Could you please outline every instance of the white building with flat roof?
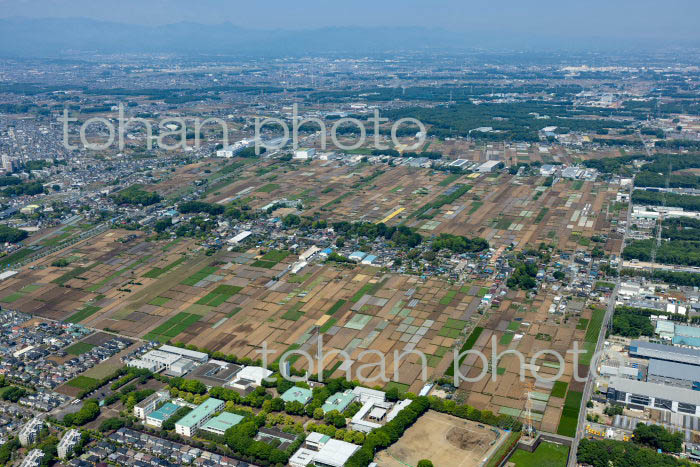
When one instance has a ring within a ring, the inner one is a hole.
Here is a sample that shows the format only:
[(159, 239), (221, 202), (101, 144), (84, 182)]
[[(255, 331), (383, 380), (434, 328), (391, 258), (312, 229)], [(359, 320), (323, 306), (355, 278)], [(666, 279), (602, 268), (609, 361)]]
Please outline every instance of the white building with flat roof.
[(133, 410), (136, 417), (140, 419), (145, 420), (149, 414), (156, 410), (157, 406), (161, 403), (166, 401), (170, 399), (170, 395), (168, 391), (158, 391), (135, 405)]
[(168, 370), (175, 362), (181, 358), (179, 355), (174, 354), (157, 350), (152, 350), (144, 354), (143, 354), (140, 360), (147, 363), (152, 365), (159, 371), (164, 370), (162, 369)]
[(242, 231), (240, 233), (228, 240), (228, 243), (233, 244), (237, 244), (244, 240), (252, 234), (252, 232), (250, 231)]
[(330, 439), (318, 452), (314, 457), (314, 465), (318, 467), (343, 467), (351, 456), (360, 449), (360, 446), (340, 440)]
[(314, 157), (315, 153), (315, 149), (313, 148), (300, 148), (294, 152), (294, 154), (293, 158), (295, 159), (302, 160), (306, 160), (311, 159)]
[(225, 402), (221, 400), (213, 398), (209, 398), (186, 415), (176, 422), (175, 426), (177, 434), (188, 437), (193, 436), (199, 429), (203, 425), (212, 418), (215, 413), (224, 409)]
[(234, 381), (229, 384), (235, 388), (244, 389), (251, 385), (259, 386), (262, 384), (262, 380), (268, 377), (272, 374), (272, 371), (261, 367), (253, 366), (246, 366), (237, 373)]
[(360, 449), (360, 446), (343, 441), (333, 439), (328, 436), (313, 432), (310, 433), (305, 442), (294, 454), (289, 461), (289, 465), (293, 467), (304, 467), (311, 464), (320, 467), (343, 467), (351, 456)]
[(496, 160), (492, 160), (486, 162), (482, 164), (477, 168), (477, 172), (482, 173), (489, 173), (494, 171), (501, 163), (501, 161)]
[(202, 363), (206, 363), (209, 358), (208, 354), (204, 352), (195, 351), (187, 349), (169, 345), (162, 345), (158, 350), (178, 355), (181, 357), (187, 358), (196, 362)]
[(368, 388), (358, 386), (353, 389), (353, 392), (363, 404), (369, 401), (385, 402), (386, 398), (385, 392)]
[(160, 371), (161, 367), (156, 363), (152, 361), (146, 361), (142, 359), (134, 359), (127, 362), (127, 366), (132, 368), (143, 369), (150, 371), (154, 373)]

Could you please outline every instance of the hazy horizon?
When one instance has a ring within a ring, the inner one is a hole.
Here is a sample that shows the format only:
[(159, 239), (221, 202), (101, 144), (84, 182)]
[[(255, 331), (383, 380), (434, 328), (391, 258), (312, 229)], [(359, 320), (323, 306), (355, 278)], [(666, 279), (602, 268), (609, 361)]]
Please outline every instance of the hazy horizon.
[(588, 38), (630, 39), (676, 41), (700, 41), (700, 31), (697, 27), (697, 19), (700, 15), (700, 2), (689, 0), (675, 0), (661, 5), (649, 0), (621, 0), (613, 2), (600, 0), (570, 4), (548, 0), (521, 2), (511, 0), (490, 4), (481, 2), (450, 0), (428, 3), (414, 0), (374, 2), (360, 0), (346, 4), (331, 3), (323, 0), (306, 0), (302, 4), (275, 0), (264, 2), (232, 2), (221, 0), (201, 0), (197, 5), (181, 0), (158, 0), (147, 2), (124, 0), (117, 5), (101, 1), (75, 0), (46, 0), (22, 1), (0, 0), (0, 18), (81, 18), (143, 26), (160, 26), (183, 22), (215, 25), (230, 23), (241, 28), (262, 29), (303, 30), (330, 27), (412, 27), (435, 28), (462, 34), (484, 33), (504, 37), (526, 34), (565, 39)]

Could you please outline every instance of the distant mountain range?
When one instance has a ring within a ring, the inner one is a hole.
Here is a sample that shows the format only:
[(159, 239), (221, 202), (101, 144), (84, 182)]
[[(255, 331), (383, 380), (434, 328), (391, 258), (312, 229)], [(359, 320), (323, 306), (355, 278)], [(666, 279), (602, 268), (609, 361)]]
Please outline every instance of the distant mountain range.
[(540, 36), (509, 35), (506, 31), (481, 31), (458, 33), (437, 29), (410, 27), (340, 27), (298, 31), (247, 29), (228, 23), (213, 25), (184, 22), (161, 26), (147, 26), (100, 21), (82, 18), (60, 18), (42, 19), (9, 18), (0, 20), (0, 55), (24, 57), (52, 57), (69, 55), (73, 52), (91, 52), (104, 54), (127, 53), (169, 53), (181, 55), (240, 55), (279, 56), (333, 53), (356, 54), (371, 54), (404, 51), (499, 49), (563, 50), (575, 48), (579, 50), (645, 46), (631, 40), (626, 44), (610, 40), (589, 38), (561, 40)]

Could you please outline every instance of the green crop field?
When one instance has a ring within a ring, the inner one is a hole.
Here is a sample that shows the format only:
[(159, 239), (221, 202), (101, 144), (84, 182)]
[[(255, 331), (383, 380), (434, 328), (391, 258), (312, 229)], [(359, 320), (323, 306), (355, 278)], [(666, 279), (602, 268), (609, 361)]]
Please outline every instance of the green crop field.
[(564, 436), (575, 437), (580, 408), (583, 395), (581, 392), (573, 391), (569, 390), (567, 394), (562, 413), (557, 430), (557, 433)]
[(271, 261), (277, 263), (283, 260), (288, 256), (289, 256), (290, 252), (286, 250), (272, 250), (264, 254), (261, 259), (265, 261)]
[(445, 187), (449, 185), (461, 177), (461, 174), (451, 174), (440, 182), (439, 181), (438, 186)]
[(535, 218), (533, 222), (536, 224), (538, 224), (543, 220), (547, 213), (548, 213), (549, 209), (549, 208), (544, 207), (546, 208), (542, 208), (538, 214)]
[(8, 265), (16, 263), (22, 260), (26, 257), (39, 250), (28, 248), (24, 248), (10, 255), (2, 257), (0, 260), (0, 267), (4, 267)]
[(554, 384), (553, 388), (550, 395), (551, 397), (564, 398), (566, 394), (568, 388), (568, 384), (566, 382), (560, 381), (556, 381)]
[(67, 382), (67, 385), (78, 388), (82, 389), (86, 389), (97, 383), (96, 379), (81, 375)]
[(347, 301), (343, 299), (339, 299), (326, 313), (326, 314), (331, 315), (335, 314), (346, 302)]
[(319, 332), (322, 334), (327, 332), (337, 321), (336, 319), (332, 318), (329, 319), (320, 327)]
[(455, 339), (455, 338), (459, 337), (460, 333), (460, 330), (447, 327), (443, 327), (438, 333), (438, 336), (443, 337), (447, 337)]
[(71, 234), (71, 232), (63, 232), (51, 238), (40, 241), (42, 245), (48, 247), (52, 247), (57, 245), (62, 241), (69, 237)]
[(471, 215), (475, 213), (484, 203), (481, 201), (474, 201), (471, 205), (471, 207), (469, 211), (468, 210), (468, 215)]
[(509, 345), (512, 341), (515, 335), (511, 332), (506, 332), (501, 338), (499, 342), (500, 344), (505, 346)]
[(20, 299), (24, 296), (24, 293), (18, 291), (10, 294), (2, 298), (0, 301), (6, 303), (12, 303)]
[(91, 305), (86, 305), (80, 310), (64, 321), (71, 323), (78, 323), (84, 320), (95, 313), (102, 308), (97, 306)]
[(520, 326), (521, 323), (518, 321), (513, 321), (509, 323), (507, 330), (511, 331), (515, 331), (519, 330)]
[(148, 302), (148, 304), (156, 306), (161, 306), (165, 304), (171, 300), (170, 298), (158, 296)]
[(176, 315), (144, 336), (144, 339), (153, 341), (157, 341), (165, 343), (187, 329), (192, 325), (196, 323), (201, 319), (200, 315), (185, 312), (181, 312)]
[(210, 306), (212, 307), (216, 307), (224, 303), (227, 299), (241, 291), (242, 287), (235, 286), (229, 285), (220, 285), (211, 292), (196, 302), (197, 304)]
[(183, 256), (162, 268), (153, 268), (144, 274), (143, 277), (150, 278), (156, 278), (183, 263), (187, 258)]
[(450, 319), (449, 317), (444, 326), (449, 328), (456, 329), (461, 331), (468, 323), (468, 321), (451, 318)]
[(349, 300), (354, 303), (359, 301), (365, 294), (373, 295), (380, 290), (384, 283), (384, 281), (380, 281), (375, 283), (368, 283), (362, 286)]
[(210, 275), (218, 271), (218, 268), (211, 266), (206, 266), (184, 280), (180, 283), (183, 285), (193, 286)]
[(83, 274), (99, 264), (100, 263), (96, 262), (91, 265), (84, 267), (76, 267), (60, 276), (52, 281), (54, 283), (59, 285), (63, 285), (69, 281), (80, 276), (82, 274)]
[(275, 183), (269, 183), (267, 184), (262, 186), (256, 190), (257, 192), (268, 193), (269, 193), (276, 190), (280, 188), (280, 185), (279, 185)]
[(451, 290), (447, 292), (447, 294), (438, 302), (442, 305), (449, 305), (457, 294), (457, 291), (453, 290)]
[(390, 389), (394, 388), (398, 389), (400, 395), (401, 394), (406, 393), (408, 390), (410, 386), (407, 384), (402, 383), (393, 381), (389, 381), (384, 387), (384, 391), (388, 391)]
[(71, 345), (64, 350), (71, 355), (80, 355), (88, 352), (94, 348), (94, 345), (88, 343), (82, 342), (78, 342)]
[(286, 320), (296, 321), (304, 315), (304, 312), (299, 311), (304, 304), (300, 302), (294, 305), (280, 317)]
[[(471, 349), (485, 328), (480, 327), (476, 327), (469, 336), (460, 349), (460, 353), (464, 352)], [(450, 365), (446, 371), (446, 375), (450, 376), (454, 376), (454, 365)], [(463, 362), (467, 355), (462, 355), (459, 359), (458, 366), (460, 366)]]
[(593, 308), (592, 316), (587, 328), (585, 337), (583, 347), (587, 352), (583, 353), (579, 356), (579, 365), (589, 365), (596, 348), (597, 343), (606, 311), (607, 310), (596, 307), (597, 308)]

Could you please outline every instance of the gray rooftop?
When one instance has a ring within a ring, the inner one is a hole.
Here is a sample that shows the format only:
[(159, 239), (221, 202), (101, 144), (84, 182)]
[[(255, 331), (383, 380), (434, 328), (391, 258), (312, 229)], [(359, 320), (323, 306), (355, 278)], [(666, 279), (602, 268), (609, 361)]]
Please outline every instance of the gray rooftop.
[(648, 373), (651, 375), (690, 381), (700, 381), (700, 366), (690, 365), (682, 363), (666, 361), (654, 359), (650, 359), (649, 362)]
[(619, 391), (675, 401), (700, 406), (700, 391), (696, 391), (675, 387), (652, 383), (621, 378), (614, 377), (610, 379), (609, 387)]
[[(631, 352), (648, 357), (663, 360), (669, 360), (696, 365), (700, 364), (700, 349), (691, 349), (669, 345), (657, 344), (639, 340), (635, 340), (630, 343)], [(638, 348), (636, 352), (631, 351), (634, 347)]]

